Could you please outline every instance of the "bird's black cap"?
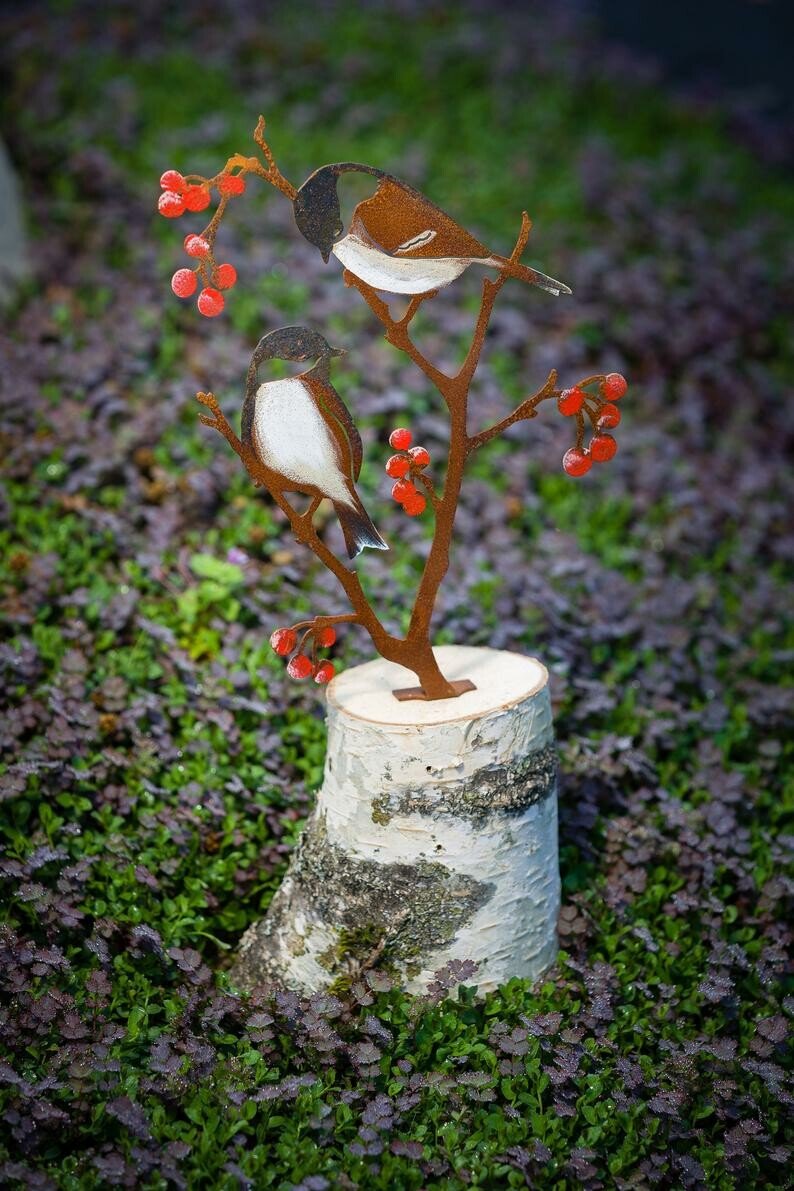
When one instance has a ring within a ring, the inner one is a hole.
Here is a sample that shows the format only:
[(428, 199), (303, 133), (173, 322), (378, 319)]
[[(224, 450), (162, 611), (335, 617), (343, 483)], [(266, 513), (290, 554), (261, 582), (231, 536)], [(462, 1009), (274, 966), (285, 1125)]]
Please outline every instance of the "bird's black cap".
[(306, 239), (318, 249), (327, 263), (334, 245), (340, 238), (344, 229), (337, 186), (339, 175), (346, 172), (356, 172), (382, 176), (381, 171), (369, 166), (351, 162), (324, 165), (310, 175), (300, 188), (294, 200), (294, 215), (297, 227)]
[(337, 190), (338, 172), (334, 166), (324, 166), (313, 173), (300, 188), (294, 201), (294, 215), (297, 226), (305, 238), (321, 251), (324, 261), (328, 261), (333, 245), (341, 235), (343, 228), (340, 204)]
[(332, 348), (322, 334), (313, 329), (301, 326), (290, 326), (271, 331), (261, 338), (253, 353), (248, 372), (248, 387), (255, 383), (258, 368), (266, 360), (279, 360), (299, 362), (309, 360), (326, 361), (332, 357), (344, 355), (344, 349)]

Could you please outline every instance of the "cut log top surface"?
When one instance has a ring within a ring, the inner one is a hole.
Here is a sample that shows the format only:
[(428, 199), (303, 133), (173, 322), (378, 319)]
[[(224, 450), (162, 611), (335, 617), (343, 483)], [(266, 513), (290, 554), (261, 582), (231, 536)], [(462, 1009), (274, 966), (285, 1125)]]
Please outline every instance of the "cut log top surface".
[(469, 678), (478, 689), (449, 700), (399, 702), (391, 692), (395, 689), (416, 684), (416, 677), (403, 667), (381, 658), (343, 672), (329, 684), (327, 696), (330, 707), (348, 717), (377, 724), (409, 728), (480, 719), (517, 704), (542, 690), (548, 682), (548, 671), (537, 659), (511, 652), (469, 646), (441, 645), (433, 651), (444, 676), (451, 680)]

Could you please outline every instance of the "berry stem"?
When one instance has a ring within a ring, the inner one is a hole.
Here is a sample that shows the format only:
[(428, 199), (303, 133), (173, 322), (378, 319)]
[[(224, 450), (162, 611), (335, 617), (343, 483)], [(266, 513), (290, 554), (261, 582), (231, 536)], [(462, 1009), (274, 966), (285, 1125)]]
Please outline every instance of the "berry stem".
[(585, 431), (585, 423), (584, 416), (580, 411), (576, 416), (577, 429), (576, 442), (575, 446), (577, 450), (582, 450), (583, 446)]
[(350, 614), (326, 615), (319, 615), (307, 620), (296, 623), (288, 627), (297, 632), (308, 627), (312, 632), (343, 623), (360, 623), (360, 618), (356, 613)]
[(414, 482), (419, 481), (424, 487), (430, 502), (434, 510), (437, 510), (441, 503), (441, 499), (438, 495), (432, 480), (423, 472), (418, 470), (411, 476)]

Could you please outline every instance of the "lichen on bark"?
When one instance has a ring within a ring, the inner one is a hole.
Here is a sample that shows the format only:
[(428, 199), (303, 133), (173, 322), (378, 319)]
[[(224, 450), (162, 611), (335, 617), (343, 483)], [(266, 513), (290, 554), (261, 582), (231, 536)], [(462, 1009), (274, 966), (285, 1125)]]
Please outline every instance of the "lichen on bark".
[(372, 821), (384, 827), (396, 815), (420, 814), (430, 816), (450, 815), (478, 825), (493, 814), (519, 814), (554, 792), (557, 773), (557, 755), (554, 745), (549, 745), (509, 764), (497, 764), (485, 767), (475, 774), (454, 782), (433, 782), (431, 777), (419, 788), (400, 786), (372, 800)]
[[(328, 838), (324, 815), (316, 813), (310, 818), (294, 854), (287, 877), (272, 902), (267, 917), (248, 932), (232, 973), (233, 982), (244, 989), (262, 982), (284, 978), (279, 956), (282, 950), (292, 951), (295, 944), (295, 923), (303, 924), (303, 935), (307, 939), (314, 928), (331, 932), (331, 939), (316, 959), (328, 972), (329, 984), (349, 973), (352, 964), (365, 970), (370, 955), (382, 965), (409, 977), (421, 970), (422, 958), (451, 943), (459, 929), (489, 900), (494, 886), (453, 871), (439, 862), (422, 860), (415, 863), (383, 863), (351, 854)], [(362, 944), (351, 946), (352, 939)]]

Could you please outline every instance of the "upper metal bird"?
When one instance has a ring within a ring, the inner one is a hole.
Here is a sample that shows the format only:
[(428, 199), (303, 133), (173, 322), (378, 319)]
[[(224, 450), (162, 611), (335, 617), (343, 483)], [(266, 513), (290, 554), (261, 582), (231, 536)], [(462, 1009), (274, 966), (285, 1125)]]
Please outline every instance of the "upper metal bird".
[[(330, 499), (341, 524), (349, 556), (353, 559), (363, 548), (388, 549), (365, 510), (354, 486), (362, 466), (362, 442), (349, 412), (330, 382), (330, 358), (345, 354), (341, 349), (332, 349), (320, 333), (298, 326), (279, 329), (264, 336), (254, 351), (247, 375), (246, 394), (242, 414), (242, 441), (252, 449), (262, 464), (277, 476), (281, 489)], [(296, 376), (259, 383), (258, 369), (265, 360), (318, 361), (312, 368)]]
[[(319, 249), (326, 263), (332, 252), (351, 273), (375, 289), (396, 294), (424, 294), (445, 287), (473, 263), (494, 267), (507, 275), (538, 286), (556, 295), (572, 293), (568, 286), (533, 269), (491, 251), (420, 192), (390, 174), (370, 166), (349, 162), (323, 166), (310, 175), (297, 192), (294, 202), (295, 223), (306, 239)], [(364, 173), (379, 179), (375, 194), (357, 204), (347, 233), (344, 228), (338, 193), (338, 178), (345, 173)]]

